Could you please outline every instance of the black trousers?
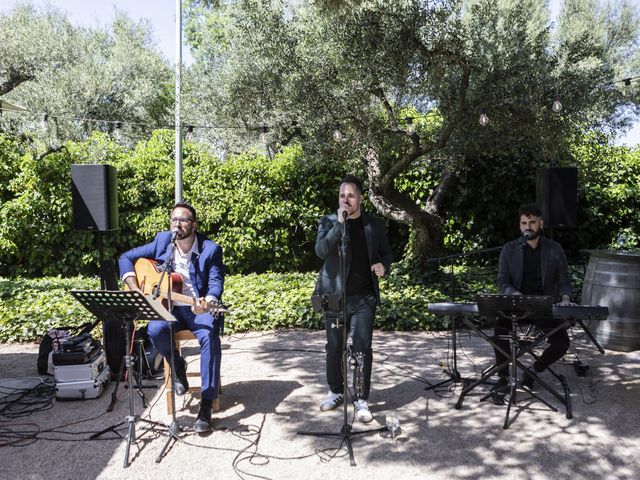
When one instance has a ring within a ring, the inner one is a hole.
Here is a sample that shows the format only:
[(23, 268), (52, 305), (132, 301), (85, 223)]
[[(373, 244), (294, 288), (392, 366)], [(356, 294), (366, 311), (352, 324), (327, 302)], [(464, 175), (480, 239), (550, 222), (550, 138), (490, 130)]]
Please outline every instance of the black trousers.
[[(558, 360), (566, 353), (570, 346), (570, 342), (566, 327), (563, 328), (548, 337), (547, 341), (549, 345), (538, 359), (534, 362), (533, 366), (536, 372), (541, 372)], [(495, 324), (494, 331), (495, 337), (509, 335), (511, 331), (511, 320), (503, 318), (498, 318)], [(547, 319), (545, 320), (533, 320), (535, 326), (546, 333), (556, 327), (558, 321), (554, 319)], [(495, 341), (505, 352), (510, 352), (509, 340), (496, 338)], [(494, 348), (497, 365), (510, 360), (510, 357), (504, 355)], [(508, 376), (508, 365), (497, 371), (500, 376)]]
[[(375, 295), (355, 295), (347, 297), (347, 325), (352, 339), (354, 352), (363, 352), (363, 374), (364, 378), (363, 393), (357, 397), (365, 400), (369, 398), (372, 364), (372, 344), (373, 324), (377, 307)], [(327, 382), (332, 393), (342, 393), (344, 387), (342, 358), (344, 350), (341, 312), (326, 312), (325, 317), (325, 325), (327, 341), (326, 348), (326, 368)], [(357, 392), (354, 374), (354, 390)], [(341, 327), (335, 327), (339, 320)]]

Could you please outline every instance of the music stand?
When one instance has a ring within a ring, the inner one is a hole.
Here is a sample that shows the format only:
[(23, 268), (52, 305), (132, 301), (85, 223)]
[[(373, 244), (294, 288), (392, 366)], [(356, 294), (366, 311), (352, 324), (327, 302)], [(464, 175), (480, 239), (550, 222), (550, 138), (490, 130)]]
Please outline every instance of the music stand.
[[(567, 326), (568, 321), (559, 321), (556, 327), (540, 335), (528, 345), (521, 347), (518, 332), (519, 323), (528, 319), (535, 320), (553, 318), (553, 298), (548, 296), (479, 294), (476, 299), (479, 315), (491, 320), (501, 317), (511, 320), (511, 329), (509, 337), (510, 348), (508, 352), (504, 351), (492, 338), (471, 324), (469, 325), (495, 348), (510, 360), (494, 365), (481, 376), (478, 380), (462, 391), (455, 408), (460, 409), (465, 395), (479, 384), (483, 383), (495, 372), (510, 364), (509, 375), (509, 400), (503, 428), (508, 428), (511, 405), (516, 403), (517, 368), (521, 369), (527, 375), (531, 375), (547, 390), (562, 402), (567, 409), (567, 418), (572, 418), (570, 406), (568, 398), (564, 398), (534, 373), (530, 372), (525, 365), (518, 360), (521, 356), (531, 351), (554, 333)], [(526, 392), (554, 411), (558, 410), (531, 391)], [(564, 395), (568, 397), (566, 390)]]
[[(107, 432), (112, 431), (127, 440), (123, 468), (128, 467), (131, 443), (136, 441), (136, 434), (135, 425), (138, 420), (154, 426), (160, 426), (165, 428), (174, 439), (178, 434), (164, 424), (141, 418), (135, 414), (133, 391), (133, 364), (130, 346), (130, 324), (137, 320), (158, 320), (175, 321), (174, 317), (162, 306), (161, 302), (146, 296), (138, 291), (92, 291), (74, 290), (70, 292), (86, 309), (103, 322), (118, 321), (123, 323), (125, 331), (125, 355), (124, 360), (127, 371), (128, 387), (129, 414), (122, 421), (103, 430), (91, 436), (90, 439), (94, 439)], [(125, 423), (129, 424), (126, 437), (119, 433), (116, 429)]]

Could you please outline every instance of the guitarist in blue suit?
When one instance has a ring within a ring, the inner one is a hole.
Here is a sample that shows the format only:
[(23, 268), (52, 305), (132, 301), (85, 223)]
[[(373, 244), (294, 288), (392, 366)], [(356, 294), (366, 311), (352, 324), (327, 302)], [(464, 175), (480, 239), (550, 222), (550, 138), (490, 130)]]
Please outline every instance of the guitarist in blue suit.
[[(154, 321), (150, 322), (148, 332), (152, 343), (167, 360), (171, 356), (170, 327), (177, 331), (187, 329), (193, 332), (199, 342), (201, 350), (201, 377), (202, 383), (200, 408), (193, 429), (198, 432), (205, 432), (211, 429), (211, 413), (213, 401), (217, 398), (221, 356), (220, 333), (223, 319), (221, 315), (211, 314), (219, 304), (223, 292), (224, 278), (223, 253), (220, 246), (203, 235), (197, 232), (197, 220), (195, 208), (186, 203), (176, 203), (171, 212), (171, 230), (158, 233), (152, 242), (132, 249), (124, 253), (119, 260), (119, 267), (123, 280), (131, 290), (140, 290), (133, 263), (144, 257), (164, 264), (171, 249), (171, 243), (176, 242), (173, 258), (173, 271), (181, 275), (182, 281), (181, 295), (193, 299), (190, 303), (174, 301), (172, 313), (178, 322)], [(188, 389), (185, 360), (174, 351), (176, 364), (176, 394), (183, 395)]]

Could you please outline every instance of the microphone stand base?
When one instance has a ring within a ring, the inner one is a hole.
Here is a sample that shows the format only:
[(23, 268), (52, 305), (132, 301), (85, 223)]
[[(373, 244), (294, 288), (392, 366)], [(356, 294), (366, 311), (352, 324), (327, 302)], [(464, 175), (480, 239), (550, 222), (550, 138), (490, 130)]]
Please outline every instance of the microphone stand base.
[(388, 430), (386, 426), (368, 430), (360, 431), (352, 431), (352, 425), (348, 424), (344, 424), (339, 432), (312, 432), (298, 431), (297, 435), (315, 436), (322, 437), (332, 437), (341, 438), (342, 442), (346, 445), (350, 461), (350, 465), (354, 467), (357, 466), (354, 456), (353, 449), (351, 442), (351, 437), (386, 431)]

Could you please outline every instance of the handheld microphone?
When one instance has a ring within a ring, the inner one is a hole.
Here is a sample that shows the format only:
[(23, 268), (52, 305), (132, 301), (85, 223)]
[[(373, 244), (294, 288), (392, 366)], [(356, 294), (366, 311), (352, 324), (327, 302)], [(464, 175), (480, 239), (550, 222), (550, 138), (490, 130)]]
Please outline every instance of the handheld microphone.
[(171, 233), (171, 243), (175, 242), (179, 233), (179, 229), (173, 229)]
[(525, 243), (529, 241), (532, 235), (531, 232), (527, 231), (523, 232), (523, 238)]
[(342, 212), (342, 216), (344, 220), (348, 220), (347, 219), (349, 215), (349, 211), (348, 204), (342, 204), (342, 208), (344, 209)]

